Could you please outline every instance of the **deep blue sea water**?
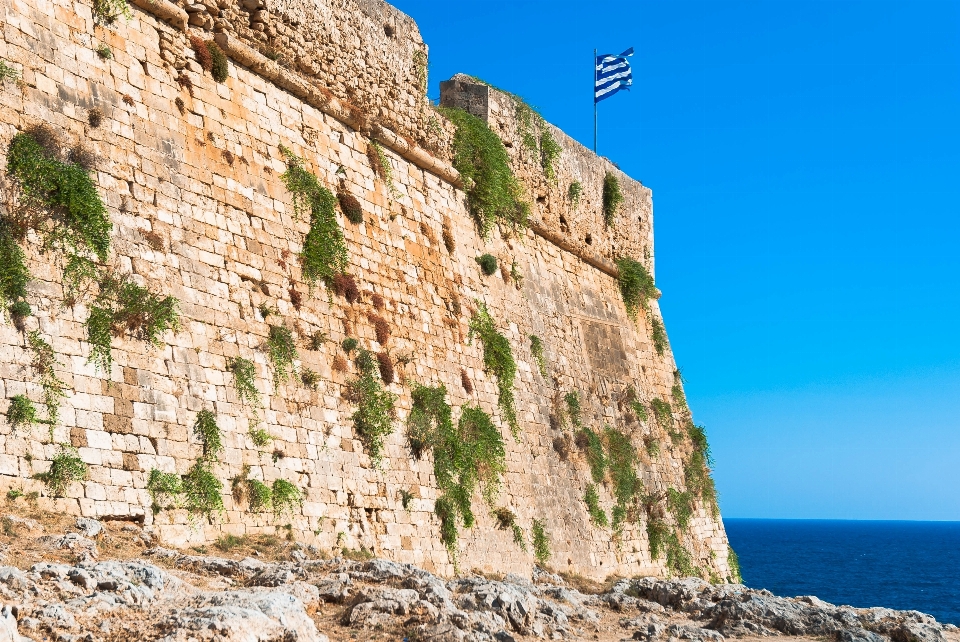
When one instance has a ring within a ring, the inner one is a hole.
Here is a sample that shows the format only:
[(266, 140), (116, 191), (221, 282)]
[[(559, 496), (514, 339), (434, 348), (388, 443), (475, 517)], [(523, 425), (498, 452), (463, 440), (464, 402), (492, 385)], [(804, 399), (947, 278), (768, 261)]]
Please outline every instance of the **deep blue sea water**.
[(729, 540), (739, 557), (744, 583), (752, 588), (765, 588), (780, 596), (814, 595), (830, 603), (863, 607), (882, 606), (897, 609), (915, 609), (932, 615), (942, 622), (960, 625), (960, 522), (723, 519)]

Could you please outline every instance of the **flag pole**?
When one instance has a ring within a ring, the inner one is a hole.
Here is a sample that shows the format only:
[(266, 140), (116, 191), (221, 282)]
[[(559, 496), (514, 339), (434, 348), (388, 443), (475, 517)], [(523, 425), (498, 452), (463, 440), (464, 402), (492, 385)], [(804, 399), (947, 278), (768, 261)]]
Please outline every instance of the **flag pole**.
[(597, 76), (596, 65), (597, 49), (594, 49), (593, 60), (592, 64), (594, 72), (593, 86), (594, 100), (594, 141), (593, 150), (596, 155), (597, 152), (597, 113), (596, 90), (596, 84)]

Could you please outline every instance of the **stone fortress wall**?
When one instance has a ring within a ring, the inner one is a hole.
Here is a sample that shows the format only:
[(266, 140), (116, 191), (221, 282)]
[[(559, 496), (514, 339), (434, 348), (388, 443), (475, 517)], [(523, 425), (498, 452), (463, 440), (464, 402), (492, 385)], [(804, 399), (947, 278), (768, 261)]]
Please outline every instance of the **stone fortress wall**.
[[(445, 574), (455, 572), (433, 511), (438, 492), (430, 457), (413, 458), (404, 433), (412, 383), (445, 384), (453, 409), (475, 402), (498, 419), (496, 380), (484, 370), (482, 344), (467, 331), (471, 313), (483, 301), (509, 341), (518, 366), (515, 394), (521, 434), (514, 442), (505, 423), (506, 471), (496, 505), (510, 508), (527, 536), (535, 519), (544, 521), (553, 568), (590, 577), (668, 574), (665, 556), (652, 559), (643, 514), (626, 524), (620, 537), (591, 523), (583, 498), (590, 470), (562, 414), (562, 394), (578, 391), (585, 425), (621, 429), (637, 444), (641, 478), (650, 497), (684, 487), (684, 464), (695, 447), (686, 439), (674, 445), (652, 418), (642, 422), (625, 407), (631, 385), (641, 401), (672, 398), (676, 366), (668, 347), (660, 356), (651, 339), (652, 320), (661, 318), (655, 299), (636, 322), (628, 317), (619, 291), (614, 258), (632, 256), (653, 271), (652, 192), (545, 122), (561, 149), (551, 181), (524, 142), (514, 98), (462, 75), (444, 84), (442, 102), (480, 115), (503, 140), (531, 207), (530, 226), (518, 235), (497, 229), (484, 241), (467, 208), (463, 182), (452, 164), (453, 124), (425, 98), (426, 48), (412, 19), (379, 0), (207, 0), (196, 4), (135, 0), (131, 18), (103, 25), (85, 0), (11, 0), (3, 5), (0, 57), (22, 76), (0, 86), (0, 165), (15, 133), (46, 122), (59, 133), (65, 146), (83, 144), (98, 158), (93, 177), (113, 224), (110, 263), (138, 283), (179, 299), (183, 327), (155, 348), (128, 336), (114, 337), (110, 373), (88, 362), (87, 304), (65, 305), (60, 264), (31, 233), (23, 243), (32, 277), (27, 291), (33, 317), (0, 326), (0, 400), (42, 396), (25, 333), (36, 329), (53, 345), (67, 392), (57, 425), (15, 429), (0, 419), (0, 487), (41, 493), (39, 501), (66, 512), (146, 522), (166, 542), (200, 544), (226, 534), (275, 533), (278, 523), (270, 513), (254, 513), (231, 495), (229, 480), (245, 470), (266, 483), (285, 478), (304, 491), (305, 501), (286, 522), (297, 539), (325, 550), (360, 549)], [(323, 184), (358, 198), (364, 221), (351, 224), (338, 212), (360, 298), (351, 303), (322, 286), (308, 287), (298, 261), (310, 221), (296, 215), (281, 176), (287, 167), (281, 146), (291, 149)], [(353, 426), (349, 386), (357, 367), (337, 368), (343, 339), (352, 336), (372, 352), (390, 352), (398, 370), (396, 416), (380, 467), (374, 466)], [(147, 483), (151, 469), (184, 474), (202, 450), (191, 428), (201, 409), (214, 412), (226, 446), (214, 469), (224, 484), (224, 513), (210, 524), (179, 509), (154, 513)], [(476, 525), (460, 532), (459, 568), (529, 573), (533, 558), (475, 497)], [(699, 501), (680, 540), (696, 566), (715, 577), (729, 577), (727, 537), (717, 514)], [(290, 379), (275, 386), (264, 347), (271, 324), (289, 327), (298, 341), (298, 367), (320, 374), (315, 390)], [(60, 442), (74, 445), (90, 470), (58, 499), (33, 475), (47, 470)], [(258, 415), (238, 398), (227, 362), (237, 356), (253, 360), (265, 407)], [(217, 84), (197, 61), (189, 36), (216, 41), (230, 58), (229, 78)], [(603, 224), (602, 185), (607, 172), (617, 175), (625, 198), (614, 227)], [(481, 274), (475, 258), (487, 252), (520, 271), (523, 281)], [(387, 182), (369, 160), (371, 140), (382, 144), (392, 174)], [(545, 378), (531, 352), (530, 334), (542, 338), (548, 366)], [(16, 207), (17, 187), (5, 174), (1, 215)], [(391, 327), (388, 345), (378, 344), (370, 315), (382, 316)], [(250, 427), (266, 429), (274, 439), (266, 450), (251, 443)], [(577, 207), (566, 189), (576, 180), (584, 187)], [(660, 455), (648, 454), (643, 442), (660, 435)], [(608, 483), (598, 488), (607, 512), (614, 501)], [(104, 44), (112, 51), (108, 60), (95, 53)], [(99, 127), (90, 123), (95, 109), (103, 116)], [(330, 341), (310, 344), (322, 332)]]

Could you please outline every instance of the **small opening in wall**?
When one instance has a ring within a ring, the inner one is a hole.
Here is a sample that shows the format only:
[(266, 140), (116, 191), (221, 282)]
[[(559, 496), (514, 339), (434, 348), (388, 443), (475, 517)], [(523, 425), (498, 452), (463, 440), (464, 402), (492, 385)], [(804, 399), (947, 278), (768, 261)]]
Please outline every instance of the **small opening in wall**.
[(385, 25), (384, 26), (384, 30), (385, 34), (389, 37), (393, 37), (395, 33), (395, 28), (391, 25), (387, 24)]
[(546, 196), (538, 196), (537, 199), (536, 199), (539, 204), (545, 204), (546, 202)]
[(147, 62), (145, 60), (141, 61), (140, 61), (143, 71), (144, 75), (149, 77), (149, 71)]
[(585, 240), (586, 244), (591, 245), (592, 243), (592, 235), (588, 234), (587, 236), (586, 234)]

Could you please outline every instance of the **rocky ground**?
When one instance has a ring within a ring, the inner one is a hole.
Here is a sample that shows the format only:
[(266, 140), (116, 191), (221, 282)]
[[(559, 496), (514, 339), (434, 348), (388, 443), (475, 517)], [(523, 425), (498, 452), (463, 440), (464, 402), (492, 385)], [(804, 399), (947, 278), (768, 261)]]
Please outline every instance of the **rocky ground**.
[(19, 506), (0, 514), (0, 554), (0, 642), (161, 640), (165, 641), (302, 642), (370, 640), (443, 641), (577, 640), (720, 641), (725, 638), (752, 639), (769, 636), (859, 642), (960, 642), (956, 626), (938, 624), (932, 617), (916, 612), (834, 606), (812, 597), (789, 599), (737, 585), (713, 586), (701, 580), (622, 579), (604, 586), (579, 578), (565, 578), (537, 568), (532, 579), (514, 576), (495, 578), (472, 574), (448, 581), (415, 567), (377, 559), (321, 559), (320, 552), (274, 536), (223, 539), (209, 549), (178, 551), (157, 546), (149, 530), (135, 524), (48, 515)]

